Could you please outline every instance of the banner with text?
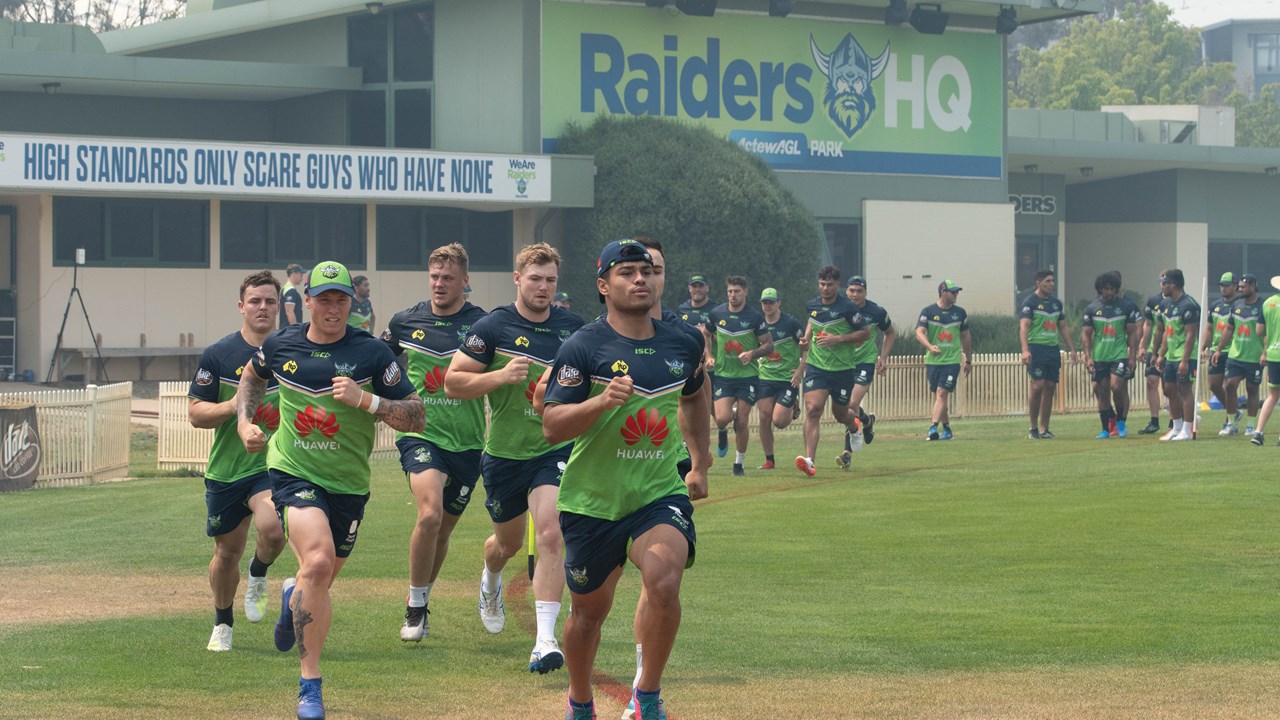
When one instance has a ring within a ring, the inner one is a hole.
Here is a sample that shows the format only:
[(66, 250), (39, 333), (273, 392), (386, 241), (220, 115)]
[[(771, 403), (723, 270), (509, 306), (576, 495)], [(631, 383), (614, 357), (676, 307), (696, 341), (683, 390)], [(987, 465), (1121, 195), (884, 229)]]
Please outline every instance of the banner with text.
[(835, 20), (771, 17), (720, 12), (711, 18), (669, 14), (653, 8), (598, 5), (549, 1), (543, 3), (542, 113), (543, 151), (552, 153), (567, 122), (589, 123), (596, 115), (650, 115), (698, 122), (729, 138), (776, 169), (990, 178), (1000, 178), (1003, 148), (1003, 103), (1001, 39), (993, 33), (950, 31), (941, 36), (923, 36), (911, 28)]
[(0, 188), (93, 191), (152, 192), (182, 194), (341, 199), (543, 203), (551, 200), (551, 160), (545, 156), (514, 156), (364, 148), (254, 144), (28, 135), (0, 133)]
[(3, 435), (3, 445), (0, 451), (0, 493), (26, 489), (33, 487), (38, 477), (41, 463), (42, 450), (36, 410), (34, 405), (0, 406), (0, 431)]

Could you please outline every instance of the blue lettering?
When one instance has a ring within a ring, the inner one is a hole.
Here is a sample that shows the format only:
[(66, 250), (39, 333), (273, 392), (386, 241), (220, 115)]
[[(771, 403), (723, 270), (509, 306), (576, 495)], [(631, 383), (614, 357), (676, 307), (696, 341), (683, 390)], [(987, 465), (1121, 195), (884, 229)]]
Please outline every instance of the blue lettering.
[(801, 64), (793, 64), (787, 68), (785, 84), (787, 94), (795, 104), (789, 103), (782, 113), (791, 122), (795, 124), (805, 124), (811, 119), (814, 108), (814, 99), (802, 83), (811, 79), (812, 71), (809, 66)]
[(450, 191), (467, 194), (491, 194), (492, 167), (493, 160), (455, 159), (451, 161), (450, 184)]
[(754, 116), (757, 108), (753, 102), (739, 102), (738, 97), (748, 97), (753, 98), (757, 96), (757, 81), (753, 66), (745, 60), (737, 59), (728, 63), (724, 75), (722, 94), (728, 114), (735, 120), (744, 121)]
[(361, 156), (358, 161), (359, 187), (364, 190), (398, 190), (398, 159), (393, 156)]
[(774, 95), (776, 88), (784, 83), (785, 66), (781, 63), (774, 63), (762, 62), (760, 73), (760, 113), (762, 121), (773, 121)]
[[(629, 69), (642, 73), (644, 77), (636, 77), (628, 82), (625, 89), (626, 111), (632, 115), (660, 115), (662, 110), (659, 99), (660, 95), (661, 75), (657, 61), (651, 55), (637, 54), (628, 57)], [(643, 100), (639, 97), (643, 94)]]
[[(663, 104), (666, 116), (673, 117), (678, 116), (679, 105), (677, 88), (678, 84), (678, 58), (674, 55), (668, 55), (663, 62), (665, 78)], [(668, 53), (675, 53), (678, 49), (678, 37), (668, 34), (664, 39), (664, 50)]]
[[(620, 43), (612, 36), (589, 33), (584, 33), (581, 37), (580, 55), (581, 97), (581, 111), (585, 113), (596, 113), (595, 98), (597, 90), (602, 96), (610, 114), (621, 114), (623, 110), (622, 102), (617, 93), (617, 84), (621, 81), (624, 71), (623, 51)], [(608, 61), (608, 67), (602, 71), (596, 71), (596, 55), (604, 55)]]
[[(692, 118), (720, 118), (719, 84), (720, 74), (719, 49), (719, 39), (708, 37), (706, 58), (692, 57), (685, 62), (680, 76), (680, 97), (685, 113)], [(694, 96), (694, 83), (697, 78), (702, 79), (706, 89), (706, 96), (700, 100)]]
[(69, 172), (70, 150), (68, 146), (51, 143), (26, 143), (24, 147), (24, 179), (33, 180), (69, 180)]

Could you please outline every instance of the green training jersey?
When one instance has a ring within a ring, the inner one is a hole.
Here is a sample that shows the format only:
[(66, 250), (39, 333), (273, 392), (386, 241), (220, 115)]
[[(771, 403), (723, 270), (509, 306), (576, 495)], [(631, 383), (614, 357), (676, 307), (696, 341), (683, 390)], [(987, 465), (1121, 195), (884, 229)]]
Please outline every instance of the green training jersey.
[(410, 397), (415, 391), (387, 346), (363, 331), (347, 326), (344, 336), (334, 343), (318, 344), (305, 337), (310, 323), (289, 325), (269, 336), (251, 364), (252, 372), (263, 378), (275, 377), (279, 384), (280, 412), (283, 421), (267, 446), (267, 467), (307, 480), (334, 494), (368, 495), (370, 484), (369, 457), (374, 445), (376, 419), (371, 413), (336, 400), (333, 396), (333, 378), (350, 377), (365, 391), (394, 401)]
[(774, 341), (774, 351), (769, 355), (758, 359), (759, 376), (761, 380), (791, 382), (795, 370), (799, 363), (800, 355), (799, 340), (803, 337), (804, 327), (795, 317), (783, 311), (776, 322), (768, 323), (766, 318), (766, 329)]
[(759, 377), (756, 362), (742, 363), (738, 357), (740, 353), (757, 349), (762, 343), (759, 338), (769, 335), (761, 310), (744, 305), (741, 310), (732, 311), (725, 302), (710, 311), (708, 318), (707, 331), (712, 334), (715, 365), (714, 374), (720, 378), (752, 378)]
[(1154, 330), (1154, 325), (1161, 307), (1164, 301), (1163, 295), (1158, 293), (1147, 298), (1142, 308), (1142, 317), (1144, 321), (1152, 323), (1152, 331), (1146, 346), (1142, 351), (1147, 352), (1154, 353), (1159, 344), (1159, 340)]
[(1032, 293), (1023, 300), (1019, 316), (1020, 320), (1030, 320), (1028, 332), (1028, 344), (1060, 347), (1060, 327), (1066, 316), (1061, 302), (1057, 297), (1041, 298), (1037, 293)]
[(1211, 306), (1209, 321), (1212, 325), (1212, 332), (1209, 349), (1217, 347), (1225, 330), (1231, 325), (1232, 310), (1236, 301), (1221, 298)]
[(869, 339), (854, 344), (853, 362), (857, 365), (874, 364), (878, 358), (880, 350), (877, 344), (878, 333), (887, 332), (892, 325), (888, 312), (881, 306), (867, 299), (861, 307), (853, 303), (858, 310), (870, 331)]
[(962, 352), (962, 334), (969, 329), (966, 310), (956, 304), (945, 310), (935, 303), (922, 309), (916, 326), (926, 328), (926, 337), (929, 344), (938, 346), (942, 351), (938, 355), (925, 351), (925, 365), (949, 365), (960, 364)]
[(1269, 362), (1280, 362), (1280, 293), (1270, 297), (1264, 302), (1262, 312), (1262, 321), (1265, 326), (1265, 341), (1264, 350), (1266, 358)]
[(828, 347), (823, 347), (816, 341), (823, 335), (847, 335), (867, 326), (867, 321), (856, 305), (841, 295), (828, 305), (824, 303), (819, 295), (806, 304), (809, 326), (812, 330), (807, 358), (807, 365), (826, 371), (838, 371), (854, 369), (858, 363), (855, 356), (859, 347), (853, 343), (841, 343)]
[(1197, 327), (1201, 319), (1201, 309), (1198, 303), (1186, 292), (1178, 300), (1167, 299), (1162, 308), (1166, 341), (1165, 360), (1181, 362), (1187, 350), (1186, 341), (1191, 340), (1188, 359), (1193, 359), (1198, 356), (1199, 335)]
[(1256, 297), (1254, 302), (1250, 303), (1241, 298), (1233, 305), (1230, 318), (1233, 332), (1228, 354), (1230, 360), (1247, 363), (1256, 363), (1260, 361), (1265, 337), (1265, 326), (1262, 320), (1263, 297)]
[(496, 309), (474, 323), (459, 351), (483, 364), (489, 372), (499, 370), (518, 356), (529, 359), (528, 375), (524, 383), (502, 385), (487, 394), (491, 410), (491, 427), (485, 446), (486, 453), (495, 457), (513, 460), (533, 459), (570, 443), (550, 446), (543, 436), (541, 416), (534, 410), (532, 403), (536, 386), (545, 369), (551, 366), (560, 347), (583, 323), (579, 317), (567, 310), (552, 305), (548, 318), (541, 322), (528, 321), (512, 304)]
[(1136, 305), (1119, 298), (1110, 303), (1104, 303), (1099, 297), (1085, 308), (1082, 319), (1082, 326), (1091, 328), (1093, 332), (1093, 340), (1089, 349), (1091, 358), (1096, 362), (1116, 362), (1128, 359), (1129, 332), (1139, 319), (1139, 312)]
[(348, 319), (348, 324), (359, 329), (363, 330), (372, 334), (375, 329), (372, 327), (374, 314), (370, 298), (362, 301), (353, 298), (350, 313)]
[[(202, 354), (197, 372), (190, 385), (188, 397), (201, 401), (213, 403), (226, 402), (235, 396), (243, 370), (257, 352), (257, 348), (245, 341), (240, 332), (236, 331), (207, 347)], [(266, 453), (247, 453), (237, 431), (237, 418), (233, 416), (214, 429), (214, 439), (205, 473), (206, 478), (217, 482), (228, 483), (266, 471)], [(271, 377), (261, 403), (255, 413), (254, 420), (269, 438), (280, 425), (277, 382)]]
[(454, 452), (483, 448), (485, 432), (484, 399), (458, 400), (445, 396), (444, 382), (452, 358), (472, 326), (487, 314), (481, 309), (467, 301), (454, 315), (436, 316), (429, 301), (423, 301), (413, 307), (396, 314), (381, 337), (395, 355), (405, 354), (407, 374), (424, 402), (429, 420), (423, 433), (397, 433), (397, 439), (407, 436), (422, 438), (441, 449)]

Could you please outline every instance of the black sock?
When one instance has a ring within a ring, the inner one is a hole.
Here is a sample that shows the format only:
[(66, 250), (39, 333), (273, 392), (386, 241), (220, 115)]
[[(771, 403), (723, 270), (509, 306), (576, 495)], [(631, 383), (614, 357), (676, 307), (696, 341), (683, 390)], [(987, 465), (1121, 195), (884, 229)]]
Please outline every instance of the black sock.
[(259, 559), (255, 553), (249, 567), (249, 573), (251, 577), (260, 578), (265, 577), (271, 564), (272, 563), (264, 563)]
[(1150, 424), (1153, 425), (1159, 425), (1159, 420), (1157, 416), (1152, 416), (1150, 419)]
[(231, 605), (226, 608), (215, 608), (215, 625), (224, 624), (232, 627), (234, 623), (234, 617)]
[(858, 418), (860, 423), (864, 425), (869, 421), (869, 417), (867, 413), (860, 406)]
[(774, 455), (770, 454), (766, 454), (765, 459), (766, 457), (766, 461), (771, 463), (775, 461)]

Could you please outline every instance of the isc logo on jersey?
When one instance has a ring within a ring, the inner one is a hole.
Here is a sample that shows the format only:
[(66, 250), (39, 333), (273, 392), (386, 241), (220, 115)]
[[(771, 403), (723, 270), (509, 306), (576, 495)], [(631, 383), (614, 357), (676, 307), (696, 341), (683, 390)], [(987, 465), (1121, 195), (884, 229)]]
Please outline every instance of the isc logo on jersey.
[(662, 449), (648, 449), (643, 445), (645, 440), (655, 448), (660, 448), (669, 433), (667, 421), (656, 408), (642, 408), (633, 415), (627, 416), (620, 431), (623, 441), (629, 447), (617, 449), (616, 456), (621, 459), (663, 459), (666, 455)]

